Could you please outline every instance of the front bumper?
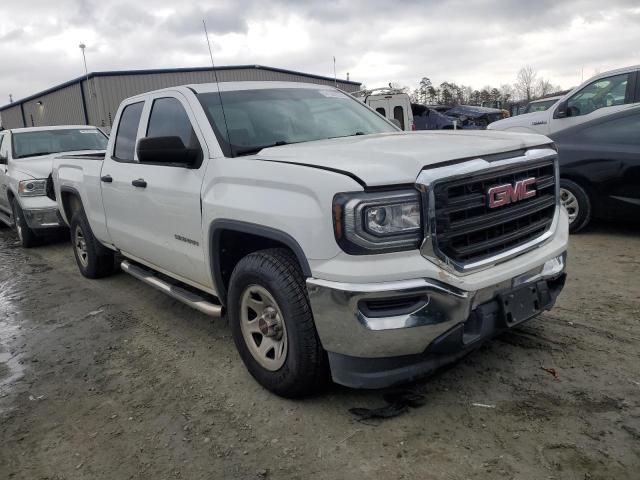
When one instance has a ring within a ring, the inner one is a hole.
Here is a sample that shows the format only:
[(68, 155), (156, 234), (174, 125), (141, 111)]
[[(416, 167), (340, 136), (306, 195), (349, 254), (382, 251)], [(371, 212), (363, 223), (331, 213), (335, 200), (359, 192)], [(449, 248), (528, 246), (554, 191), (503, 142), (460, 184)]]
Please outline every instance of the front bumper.
[(536, 285), (549, 294), (540, 299), (539, 311), (551, 308), (564, 285), (566, 252), (520, 275), (476, 291), (463, 290), (436, 280), (424, 279), (366, 284), (341, 283), (311, 278), (306, 281), (316, 326), (320, 339), (329, 356), (333, 378), (337, 383), (360, 388), (379, 388), (420, 376), (467, 353), (502, 329), (513, 326), (505, 322), (497, 297), (502, 293), (527, 285)]
[(23, 213), (28, 227), (33, 230), (38, 230), (65, 227), (59, 215), (57, 207), (51, 207), (49, 208), (23, 209)]

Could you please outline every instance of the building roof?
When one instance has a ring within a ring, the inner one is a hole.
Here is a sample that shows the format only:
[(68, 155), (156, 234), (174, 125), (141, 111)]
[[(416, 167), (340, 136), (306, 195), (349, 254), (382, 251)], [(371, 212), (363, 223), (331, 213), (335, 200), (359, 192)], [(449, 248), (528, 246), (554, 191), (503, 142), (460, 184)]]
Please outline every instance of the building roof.
[[(14, 107), (20, 104), (43, 96), (69, 86), (73, 85), (91, 78), (100, 77), (137, 75), (146, 75), (170, 73), (183, 73), (212, 71), (212, 67), (185, 67), (183, 68), (149, 69), (127, 70), (122, 70), (93, 72), (76, 78), (42, 91), (7, 104), (0, 107), (0, 111)], [(238, 65), (234, 66), (223, 66), (215, 67), (216, 71), (248, 69), (258, 69), (281, 73), (303, 76), (323, 80), (334, 81), (334, 78), (285, 69), (278, 68), (259, 65)], [(344, 83), (358, 86), (362, 83), (348, 80), (336, 79), (340, 83)]]

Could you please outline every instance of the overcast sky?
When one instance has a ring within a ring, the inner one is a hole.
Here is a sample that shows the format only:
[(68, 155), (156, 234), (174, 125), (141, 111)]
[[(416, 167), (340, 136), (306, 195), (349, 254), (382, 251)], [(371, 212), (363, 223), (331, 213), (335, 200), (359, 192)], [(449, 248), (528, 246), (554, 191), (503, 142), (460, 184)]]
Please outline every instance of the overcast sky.
[(391, 81), (415, 88), (420, 78), (427, 75), (436, 84), (448, 80), (476, 87), (513, 83), (518, 69), (528, 63), (556, 85), (568, 88), (597, 72), (640, 63), (640, 2), (636, 0), (436, 0), (404, 0), (400, 2), (376, 0), (170, 0), (0, 0), (0, 104), (7, 104), (10, 92), (17, 99), (84, 74), (79, 43), (85, 42), (89, 71), (202, 66), (211, 64), (202, 30), (202, 18), (207, 19), (217, 65), (259, 64), (333, 76), (332, 56), (336, 56), (338, 76), (360, 81), (370, 87), (381, 86)]

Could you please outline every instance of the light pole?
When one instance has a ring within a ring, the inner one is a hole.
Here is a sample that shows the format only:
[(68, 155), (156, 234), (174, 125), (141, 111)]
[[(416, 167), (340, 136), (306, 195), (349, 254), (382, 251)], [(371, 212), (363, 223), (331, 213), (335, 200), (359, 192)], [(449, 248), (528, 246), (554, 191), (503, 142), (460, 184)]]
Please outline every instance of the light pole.
[[(88, 92), (90, 97), (95, 97), (96, 108), (97, 106), (97, 94), (94, 96), (91, 91), (91, 87), (89, 83), (89, 79), (85, 52), (86, 45), (83, 43), (79, 43), (79, 49), (80, 47), (82, 53), (85, 72), (85, 75)], [(89, 124), (88, 117), (87, 120), (87, 124)], [(95, 114), (98, 114), (97, 110)]]

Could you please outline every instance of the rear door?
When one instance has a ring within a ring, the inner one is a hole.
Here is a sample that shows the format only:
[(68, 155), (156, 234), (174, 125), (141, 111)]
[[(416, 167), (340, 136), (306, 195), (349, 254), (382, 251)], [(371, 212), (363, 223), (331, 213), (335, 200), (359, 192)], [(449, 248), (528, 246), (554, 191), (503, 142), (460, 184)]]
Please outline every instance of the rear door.
[(387, 98), (379, 96), (373, 97), (368, 97), (366, 102), (368, 106), (384, 117), (388, 119), (393, 118), (390, 111), (389, 106), (389, 102)]
[(411, 131), (413, 128), (413, 122), (412, 113), (409, 100), (405, 95), (393, 95), (388, 101), (391, 118), (397, 120), (400, 124), (400, 128), (405, 131)]
[(593, 198), (594, 208), (599, 216), (630, 218), (640, 212), (640, 108), (634, 108), (634, 112), (622, 112), (613, 116), (609, 119), (601, 119), (570, 131), (565, 134), (561, 133), (559, 139), (561, 166), (561, 173), (586, 178), (597, 198)]
[[(208, 151), (198, 125), (190, 118), (188, 104), (182, 93), (165, 91), (149, 97), (143, 105), (129, 105), (133, 110), (127, 115), (127, 107), (123, 111), (123, 119), (116, 133), (114, 156), (106, 159), (102, 176), (111, 175), (111, 183), (103, 183), (103, 196), (109, 233), (115, 245), (127, 255), (145, 263), (160, 271), (176, 276), (182, 280), (202, 286), (209, 286), (210, 282), (205, 266), (201, 209), (201, 189), (208, 158)], [(163, 164), (142, 164), (138, 162), (135, 146), (140, 137), (179, 136), (186, 145), (198, 146), (203, 150), (202, 162), (195, 168)], [(130, 125), (137, 116), (139, 123), (134, 140)]]

